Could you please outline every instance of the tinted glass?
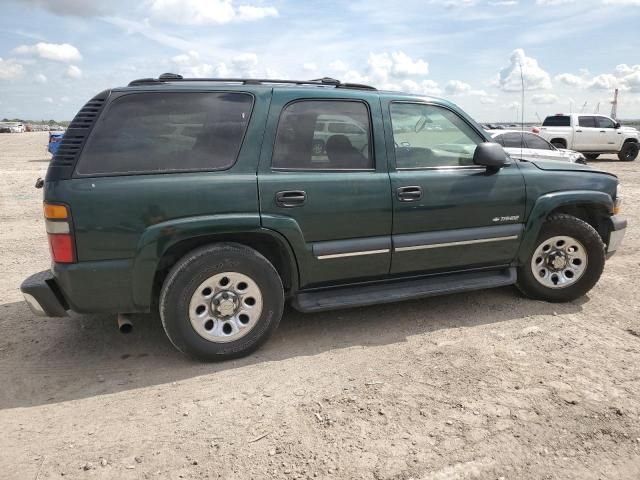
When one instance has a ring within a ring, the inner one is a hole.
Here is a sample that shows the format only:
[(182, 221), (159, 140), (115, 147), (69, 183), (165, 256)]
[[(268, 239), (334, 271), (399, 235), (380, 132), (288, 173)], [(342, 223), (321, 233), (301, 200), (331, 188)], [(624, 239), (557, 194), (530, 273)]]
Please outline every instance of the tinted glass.
[(523, 141), (523, 134), (519, 133), (511, 132), (513, 133), (507, 133), (503, 135), (502, 134), (503, 144), (505, 148), (527, 148)]
[(503, 146), (504, 146), (503, 135), (498, 135), (494, 137), (493, 136), (493, 140), (497, 143)]
[(610, 119), (606, 117), (595, 117), (596, 119), (598, 129), (599, 128), (615, 128), (615, 123)]
[(473, 165), (473, 155), (478, 144), (485, 141), (476, 131), (456, 114), (444, 108), (432, 105), (401, 103), (391, 103), (391, 115), (396, 156), (396, 165), (398, 169), (413, 168), (423, 168), (445, 166), (466, 166)]
[(78, 174), (141, 173), (191, 170), (208, 170), (229, 168), (235, 162), (249, 121), (252, 107), (252, 96), (240, 93), (143, 93), (126, 95), (114, 101), (99, 121), (82, 154), (78, 168)]
[(532, 134), (525, 134), (525, 140), (527, 147), (531, 149), (548, 150), (552, 150), (551, 146), (548, 142), (536, 135)]
[(589, 128), (594, 128), (596, 127), (595, 118), (592, 116), (580, 116), (579, 119), (579, 126)]
[(543, 123), (543, 126), (570, 126), (570, 117), (563, 115), (556, 115), (552, 116), (546, 117)]
[[(325, 170), (359, 170), (374, 169), (374, 164), (371, 153), (370, 130), (371, 130), (368, 110), (364, 103), (352, 101), (332, 101), (299, 101), (286, 106), (280, 117), (272, 161), (272, 168), (302, 170), (314, 169)], [(328, 122), (329, 126), (326, 132), (321, 126)], [(333, 125), (341, 125), (337, 130)]]

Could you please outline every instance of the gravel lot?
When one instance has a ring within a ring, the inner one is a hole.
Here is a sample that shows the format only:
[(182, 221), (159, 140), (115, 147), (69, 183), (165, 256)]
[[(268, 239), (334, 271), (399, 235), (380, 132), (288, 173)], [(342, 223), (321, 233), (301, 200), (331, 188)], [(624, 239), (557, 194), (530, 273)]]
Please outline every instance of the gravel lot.
[(370, 308), (306, 315), (288, 309), (277, 333), (262, 350), (245, 359), (219, 364), (201, 364), (188, 360), (171, 347), (158, 321), (140, 315), (132, 335), (120, 335), (113, 316), (72, 316), (67, 319), (35, 318), (21, 299), (18, 286), (25, 276), (48, 267), (49, 257), (41, 213), (41, 192), (33, 188), (36, 177), (44, 175), (49, 160), (44, 133), (0, 135), (0, 374), (0, 478), (20, 479), (75, 478), (214, 478), (235, 479), (292, 478), (375, 479), (640, 479), (640, 161), (597, 160), (592, 165), (618, 174), (624, 185), (624, 214), (631, 222), (621, 251), (609, 261), (599, 285), (583, 300), (557, 305), (523, 299), (512, 287)]

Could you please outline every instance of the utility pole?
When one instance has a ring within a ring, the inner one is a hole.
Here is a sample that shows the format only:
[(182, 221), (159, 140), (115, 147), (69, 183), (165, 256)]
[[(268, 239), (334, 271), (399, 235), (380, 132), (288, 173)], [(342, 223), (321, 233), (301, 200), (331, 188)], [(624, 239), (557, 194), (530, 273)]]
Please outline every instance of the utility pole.
[(618, 96), (619, 91), (616, 87), (614, 94), (614, 98), (612, 102), (611, 115), (611, 117), (615, 120), (617, 120), (617, 116)]

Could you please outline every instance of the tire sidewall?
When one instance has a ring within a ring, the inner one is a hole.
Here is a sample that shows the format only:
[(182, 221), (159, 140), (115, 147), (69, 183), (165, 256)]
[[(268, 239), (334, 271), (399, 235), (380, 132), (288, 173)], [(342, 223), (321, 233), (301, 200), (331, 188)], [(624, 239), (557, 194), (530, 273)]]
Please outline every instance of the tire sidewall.
[[(554, 302), (561, 302), (570, 301), (580, 297), (587, 293), (598, 281), (604, 268), (605, 260), (604, 244), (598, 233), (589, 224), (569, 215), (561, 215), (557, 217), (552, 217), (543, 227), (534, 246), (527, 257), (526, 263), (518, 268), (518, 286), (528, 297)], [(531, 259), (539, 245), (546, 240), (555, 236), (569, 236), (579, 241), (585, 249), (587, 256), (587, 266), (583, 275), (574, 283), (568, 287), (554, 289), (542, 285), (535, 277), (531, 267)]]
[[(160, 298), (160, 313), (165, 330), (172, 343), (182, 352), (199, 359), (210, 360), (234, 358), (248, 354), (260, 346), (276, 329), (282, 316), (284, 299), (282, 283), (277, 271), (262, 255), (252, 249), (229, 245), (207, 247), (188, 255), (176, 265), (165, 281)], [(192, 327), (189, 316), (189, 304), (193, 294), (201, 283), (215, 274), (224, 272), (237, 272), (246, 275), (256, 282), (262, 294), (262, 312), (256, 324), (247, 334), (236, 340), (225, 343), (217, 343), (209, 341), (200, 336)]]
[[(619, 156), (620, 160), (625, 161), (633, 161), (637, 158), (639, 151), (640, 147), (638, 143), (632, 142), (628, 142), (623, 145), (623, 147), (620, 152)], [(630, 156), (632, 158), (626, 158)], [(631, 153), (627, 152), (631, 151)]]

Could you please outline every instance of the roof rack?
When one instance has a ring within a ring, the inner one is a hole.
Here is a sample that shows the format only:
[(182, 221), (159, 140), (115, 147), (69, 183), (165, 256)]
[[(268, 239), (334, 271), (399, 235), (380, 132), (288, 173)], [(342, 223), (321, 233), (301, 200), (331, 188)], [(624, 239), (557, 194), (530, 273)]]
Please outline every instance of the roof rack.
[(271, 79), (233, 78), (185, 78), (181, 75), (173, 73), (163, 73), (157, 78), (147, 78), (137, 79), (130, 82), (128, 86), (134, 86), (150, 84), (162, 84), (170, 82), (210, 82), (233, 83), (239, 83), (245, 85), (277, 84), (300, 85), (309, 85), (351, 89), (376, 90), (374, 87), (355, 83), (343, 83), (336, 79), (328, 77), (310, 80), (293, 80)]

